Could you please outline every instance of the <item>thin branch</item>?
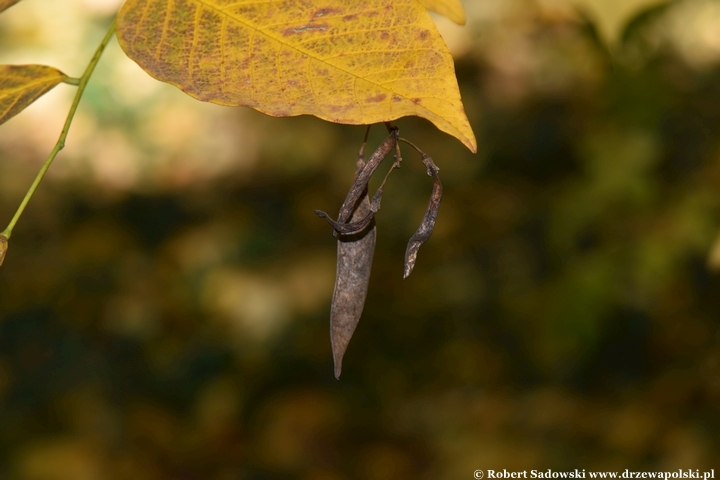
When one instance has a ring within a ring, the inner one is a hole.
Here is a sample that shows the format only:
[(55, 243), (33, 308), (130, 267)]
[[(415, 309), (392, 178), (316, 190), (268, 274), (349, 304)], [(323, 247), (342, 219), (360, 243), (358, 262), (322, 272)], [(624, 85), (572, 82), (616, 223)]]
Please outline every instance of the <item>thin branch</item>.
[(425, 153), (418, 147), (413, 143), (405, 138), (399, 137), (397, 142), (401, 142), (405, 143), (410, 146), (418, 152), (421, 156), (425, 156)]
[[(62, 130), (60, 135), (53, 149), (44, 163), (10, 222), (3, 232), (0, 235), (8, 239), (11, 237), (12, 231), (16, 224), (56, 156), (64, 147), (69, 130), (78, 106), (89, 80), (105, 48), (114, 34), (116, 26), (115, 19), (112, 23), (78, 83), (78, 88)], [(65, 82), (72, 84), (72, 78), (70, 82)]]

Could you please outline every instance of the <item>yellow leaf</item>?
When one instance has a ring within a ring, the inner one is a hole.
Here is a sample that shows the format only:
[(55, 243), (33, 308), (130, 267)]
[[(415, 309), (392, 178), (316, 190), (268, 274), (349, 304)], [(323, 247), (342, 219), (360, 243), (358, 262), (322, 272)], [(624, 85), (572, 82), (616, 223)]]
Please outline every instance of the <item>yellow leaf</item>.
[(20, 1), (21, 0), (0, 0), (0, 12), (1, 12), (7, 9)]
[(0, 125), (17, 114), (45, 93), (68, 77), (55, 68), (41, 65), (0, 65)]
[(594, 21), (600, 35), (608, 45), (612, 45), (616, 44), (628, 23), (631, 19), (643, 11), (655, 6), (666, 3), (670, 0), (564, 0), (570, 1)]
[(425, 6), (426, 8), (443, 16), (460, 25), (464, 25), (466, 21), (465, 11), (460, 0), (419, 0), (421, 4)]
[(314, 115), (333, 122), (351, 124), (367, 124), (394, 120), (403, 116), (416, 115), (428, 119), (440, 129), (456, 137), (474, 152), (476, 141), (462, 106), (451, 55), (428, 13), (417, 0), (127, 0), (118, 14), (118, 39), (125, 52), (151, 75), (160, 80), (177, 86), (195, 98), (224, 105), (249, 106), (272, 116)]

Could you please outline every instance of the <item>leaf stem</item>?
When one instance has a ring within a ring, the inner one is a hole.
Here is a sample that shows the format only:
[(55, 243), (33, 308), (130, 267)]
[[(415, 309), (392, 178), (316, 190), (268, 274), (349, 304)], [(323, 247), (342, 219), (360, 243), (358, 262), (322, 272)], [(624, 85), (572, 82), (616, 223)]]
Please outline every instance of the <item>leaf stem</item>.
[[(12, 231), (50, 166), (57, 155), (64, 147), (69, 130), (78, 106), (89, 80), (105, 48), (114, 34), (116, 26), (114, 19), (105, 36), (100, 44), (82, 76), (78, 80), (78, 88), (62, 130), (60, 135), (53, 149), (35, 178), (21, 203), (7, 227), (0, 235), (10, 240)], [(74, 84), (72, 81), (77, 79), (67, 78), (66, 83)]]

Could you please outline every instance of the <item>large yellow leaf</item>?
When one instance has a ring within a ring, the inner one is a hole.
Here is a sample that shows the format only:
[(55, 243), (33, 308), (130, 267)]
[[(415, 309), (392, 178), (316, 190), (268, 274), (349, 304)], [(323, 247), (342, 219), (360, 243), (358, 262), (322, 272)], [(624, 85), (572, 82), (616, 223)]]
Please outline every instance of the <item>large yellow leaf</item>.
[(476, 141), (462, 106), (451, 55), (428, 13), (417, 0), (127, 0), (118, 14), (118, 40), (128, 56), (154, 77), (177, 86), (198, 99), (225, 105), (248, 106), (273, 116), (311, 114), (333, 122), (352, 124), (367, 124), (393, 120), (414, 114), (428, 119), (440, 129), (458, 138), (474, 152)]
[(1, 12), (5, 10), (15, 4), (19, 2), (21, 0), (0, 0), (0, 12)]
[(452, 21), (460, 25), (464, 25), (466, 21), (465, 11), (460, 0), (419, 0), (426, 8), (430, 10), (446, 17)]
[(56, 85), (64, 81), (67, 77), (64, 73), (52, 67), (40, 65), (0, 65), (0, 125), (14, 116)]

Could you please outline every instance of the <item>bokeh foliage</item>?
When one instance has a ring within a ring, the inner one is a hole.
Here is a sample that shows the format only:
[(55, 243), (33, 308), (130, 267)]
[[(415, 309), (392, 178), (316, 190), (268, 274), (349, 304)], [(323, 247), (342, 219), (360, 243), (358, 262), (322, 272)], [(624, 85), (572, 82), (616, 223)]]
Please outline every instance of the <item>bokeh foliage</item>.
[[(146, 77), (113, 46), (98, 68), (64, 150), (14, 233), (11, 251), (0, 271), (0, 475), (20, 479), (446, 479), (469, 478), (475, 469), (717, 469), (720, 446), (720, 283), (711, 254), (720, 228), (720, 7), (713, 1), (681, 2), (635, 20), (620, 44), (608, 49), (583, 19), (540, 3), (520, 0), (466, 1), (468, 24), (462, 32), (440, 22), (456, 60), (463, 101), (479, 141), (478, 156), (418, 118), (398, 121), (403, 135), (421, 144), (439, 166), (446, 191), (437, 226), (409, 280), (401, 281), (404, 246), (423, 214), (431, 183), (412, 151), (389, 181), (378, 218), (378, 244), (366, 311), (345, 358), (342, 381), (333, 379), (327, 323), (334, 271), (335, 240), (313, 209), (336, 209), (350, 183), (363, 128), (328, 124), (309, 117), (273, 119), (248, 110), (205, 105)], [(58, 2), (34, 0), (17, 4), (0, 18), (2, 63), (50, 63), (72, 75), (82, 69), (118, 2)], [(0, 218), (8, 218), (58, 133), (72, 89), (61, 86), (0, 129)]]

